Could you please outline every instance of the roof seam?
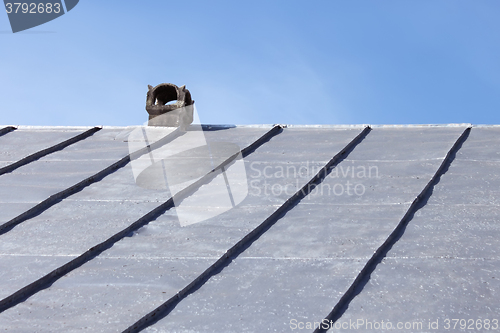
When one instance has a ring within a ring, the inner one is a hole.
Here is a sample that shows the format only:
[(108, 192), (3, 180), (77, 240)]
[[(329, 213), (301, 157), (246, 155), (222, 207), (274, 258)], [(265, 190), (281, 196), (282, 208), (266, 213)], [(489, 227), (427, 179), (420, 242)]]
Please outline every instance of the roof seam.
[[(373, 273), (380, 262), (385, 258), (387, 254), (394, 245), (403, 235), (407, 225), (412, 220), (415, 213), (426, 205), (433, 192), (433, 189), (439, 181), (441, 176), (446, 172), (455, 158), (457, 153), (467, 139), (471, 130), (471, 126), (468, 126), (456, 141), (446, 155), (437, 171), (421, 192), (416, 197), (407, 211), (396, 227), (384, 242), (375, 252), (362, 269), (353, 282), (328, 315), (324, 319), (331, 323), (335, 323), (343, 314), (353, 299), (360, 293), (368, 282), (372, 273)], [(328, 330), (320, 326), (314, 330), (314, 333), (320, 333), (325, 332)]]
[(71, 138), (50, 147), (37, 152), (23, 158), (22, 159), (7, 166), (0, 168), (0, 176), (4, 174), (9, 173), (21, 167), (48, 155), (61, 150), (75, 143), (83, 140), (91, 136), (102, 128), (99, 127), (95, 127)]
[(17, 128), (12, 126), (9, 126), (5, 127), (1, 129), (0, 130), (0, 136), (2, 136), (13, 131), (17, 129)]

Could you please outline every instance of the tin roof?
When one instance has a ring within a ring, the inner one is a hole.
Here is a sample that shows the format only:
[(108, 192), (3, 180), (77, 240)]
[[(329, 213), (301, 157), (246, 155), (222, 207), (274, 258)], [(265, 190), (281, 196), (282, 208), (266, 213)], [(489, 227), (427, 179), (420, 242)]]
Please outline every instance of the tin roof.
[[(86, 329), (93, 332), (271, 332), (345, 330), (342, 324), (356, 322), (356, 329), (370, 331), (369, 323), (422, 323), (424, 332), (438, 320), (438, 331), (446, 332), (445, 319), (500, 319), (499, 231), (500, 127), (459, 125), (425, 126), (227, 126), (205, 125), (184, 135), (167, 128), (148, 128), (146, 144), (135, 136), (138, 127), (75, 128), (65, 127), (4, 127), (0, 132), (0, 300), (0, 327), (13, 332), (71, 332)], [(154, 176), (146, 186), (138, 181), (151, 164), (148, 158), (179, 176), (186, 173), (192, 179), (177, 185), (167, 176), (170, 186), (151, 186), (160, 181)], [(190, 138), (202, 133), (212, 155), (203, 159)], [(239, 154), (212, 158), (216, 148), (230, 144), (239, 146)]]

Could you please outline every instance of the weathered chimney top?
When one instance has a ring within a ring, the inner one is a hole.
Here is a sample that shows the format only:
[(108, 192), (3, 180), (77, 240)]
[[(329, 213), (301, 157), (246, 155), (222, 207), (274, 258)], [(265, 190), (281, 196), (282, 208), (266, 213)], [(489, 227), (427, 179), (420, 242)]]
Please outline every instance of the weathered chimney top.
[[(170, 83), (163, 83), (153, 87), (148, 84), (148, 88), (146, 104), (146, 109), (149, 114), (148, 126), (155, 126), (180, 127), (185, 127), (192, 123), (193, 119), (193, 106), (194, 102), (189, 91), (184, 85), (180, 87)], [(175, 101), (175, 103), (167, 104), (167, 103)]]

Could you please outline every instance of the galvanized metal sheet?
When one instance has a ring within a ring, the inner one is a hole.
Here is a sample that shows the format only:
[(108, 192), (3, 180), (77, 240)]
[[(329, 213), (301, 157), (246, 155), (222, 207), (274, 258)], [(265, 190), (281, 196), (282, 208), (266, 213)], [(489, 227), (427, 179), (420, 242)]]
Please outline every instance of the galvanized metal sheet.
[[(124, 329), (153, 308), (171, 297), (212, 264), (233, 245), (259, 224), (276, 209), (276, 203), (282, 204), (290, 195), (284, 193), (270, 201), (267, 196), (249, 194), (243, 202), (232, 210), (197, 224), (181, 227), (173, 209), (133, 234), (119, 242), (100, 256), (77, 269), (53, 284), (53, 286), (34, 295), (29, 300), (38, 304), (51, 304), (63, 302), (65, 311), (57, 311), (46, 307), (34, 309), (24, 302), (0, 314), (0, 323), (11, 323), (13, 318), (20, 313), (27, 318), (34, 318), (33, 322), (40, 331), (49, 330), (50, 321), (63, 321), (70, 313), (72, 318), (71, 327), (87, 327), (97, 332)], [(305, 161), (295, 163), (297, 168), (309, 160), (313, 162), (330, 158), (337, 153), (361, 131), (359, 130), (325, 130), (304, 132), (286, 128), (283, 133), (273, 138), (267, 143), (245, 159), (246, 165), (261, 171), (257, 186), (263, 191), (264, 172), (265, 162), (292, 164), (299, 150)], [(96, 190), (101, 184), (103, 191), (103, 198), (113, 199), (117, 192), (103, 190), (113, 184), (100, 182), (88, 188), (93, 193), (86, 198), (87, 188), (72, 199), (87, 200), (100, 192)], [(58, 236), (61, 247), (71, 248), (72, 243), (79, 244), (95, 236), (94, 231), (88, 229), (79, 235), (82, 239), (71, 239), (71, 243)], [(152, 282), (158, 275), (151, 271), (151, 265), (157, 262), (172, 262), (159, 273), (168, 280), (159, 280), (155, 287), (151, 287), (152, 283), (144, 283), (145, 279)], [(311, 149), (310, 142), (315, 140), (300, 140), (300, 136), (328, 138), (328, 144), (317, 145), (315, 150)], [(92, 292), (86, 292), (80, 288), (82, 279), (92, 281), (91, 276), (99, 276), (100, 283), (90, 282)], [(99, 209), (102, 215), (99, 219), (103, 224), (109, 219), (113, 220), (118, 214)], [(282, 145), (292, 141), (297, 142), (278, 154), (271, 154), (274, 145)], [(126, 276), (130, 278), (127, 286), (119, 286), (116, 273), (117, 268), (120, 276)], [(160, 286), (170, 280), (183, 281), (184, 285)], [(238, 128), (233, 130), (241, 142), (246, 132)], [(196, 210), (196, 201), (187, 205), (193, 208), (194, 213), (204, 214), (203, 209)], [(21, 329), (25, 323), (17, 321), (9, 327)], [(156, 290), (154, 295), (144, 298), (138, 295), (145, 293), (153, 293), (150, 288)], [(123, 218), (131, 218), (130, 211), (124, 210), (122, 214)], [(49, 221), (47, 227), (52, 233), (56, 226)], [(299, 186), (304, 184), (310, 179), (304, 177), (299, 180)], [(88, 321), (89, 313), (101, 317)], [(102, 312), (102, 303), (112, 305)], [(87, 307), (87, 312), (79, 310), (81, 306)], [(37, 251), (43, 246), (42, 242), (38, 242)], [(48, 270), (37, 270), (38, 274)], [(133, 300), (124, 302), (132, 296)], [(121, 187), (127, 182), (122, 180)]]
[[(170, 332), (313, 331), (306, 326), (319, 322), (334, 306), (372, 254), (400, 220), (410, 203), (430, 179), (463, 128), (376, 128), (324, 181), (321, 186), (290, 211), (235, 260), (194, 293), (182, 301), (167, 317), (145, 331), (151, 332)], [(15, 307), (0, 314), (1, 326), (16, 331), (64, 332), (86, 328), (97, 332), (120, 331), (174, 295), (214, 262), (229, 248), (268, 216), (353, 137), (359, 130), (339, 134), (339, 130), (293, 128), (274, 138), (245, 160), (250, 193), (238, 207), (200, 223), (181, 227), (173, 209), (87, 263)], [(343, 323), (356, 322), (360, 331), (383, 331), (381, 322), (423, 324), (422, 329), (413, 327), (413, 331), (447, 331), (445, 319), (488, 320), (498, 319), (498, 238), (498, 151), (499, 128), (474, 128), (453, 164), (437, 185), (427, 205), (416, 214), (402, 237), (372, 275), (371, 279), (338, 322), (341, 332)], [(7, 238), (0, 255), (4, 267), (13, 267), (2, 273), (2, 290), (9, 290), (9, 285), (22, 286), (52, 267), (56, 267), (126, 223), (168, 197), (170, 193), (135, 187), (131, 169), (124, 168), (41, 214)], [(221, 140), (248, 140), (241, 128), (217, 131), (227, 136)], [(207, 209), (188, 199), (185, 204), (194, 215), (205, 216)], [(45, 185), (50, 184), (50, 164), (40, 165), (38, 172), (48, 175)], [(64, 163), (81, 160), (76, 152), (60, 163)], [(204, 201), (218, 194), (208, 192), (195, 198)], [(12, 200), (22, 210), (26, 204), (21, 200)], [(113, 137), (126, 145), (125, 135)], [(86, 169), (74, 166), (75, 174)], [(0, 208), (9, 207), (8, 198)]]
[[(337, 168), (343, 168), (374, 164), (385, 177), (358, 178), (350, 173), (340, 177), (326, 178), (322, 184), (328, 184), (332, 187), (350, 181), (356, 181), (370, 190), (359, 195), (344, 193), (338, 196), (319, 192), (305, 199), (290, 211), (225, 269), (211, 279), (195, 293), (178, 304), (168, 316), (145, 331), (150, 332), (189, 331), (287, 331), (302, 328), (306, 331), (312, 331), (312, 327), (300, 326), (299, 323), (320, 322), (329, 312), (347, 290), (376, 249), (383, 243), (404, 215), (411, 201), (419, 194), (436, 171), (440, 164), (439, 157), (443, 159), (464, 128), (436, 133), (429, 129), (414, 131), (381, 128), (373, 130), (366, 138)], [(381, 145), (390, 139), (390, 144)]]

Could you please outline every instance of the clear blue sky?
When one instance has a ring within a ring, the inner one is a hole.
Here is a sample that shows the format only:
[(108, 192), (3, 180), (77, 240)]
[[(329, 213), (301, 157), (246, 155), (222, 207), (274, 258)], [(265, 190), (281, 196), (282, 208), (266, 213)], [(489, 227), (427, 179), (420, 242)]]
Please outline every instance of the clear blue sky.
[(82, 0), (72, 11), (55, 20), (25, 32), (12, 34), (6, 13), (0, 15), (0, 124), (29, 125), (137, 125), (146, 122), (145, 99), (148, 85), (170, 82), (179, 85), (186, 84), (194, 97), (202, 123), (235, 124), (283, 123), (288, 124), (396, 124), (469, 122), (476, 124), (500, 124), (500, 1), (442, 0), (392, 1), (243, 1)]

